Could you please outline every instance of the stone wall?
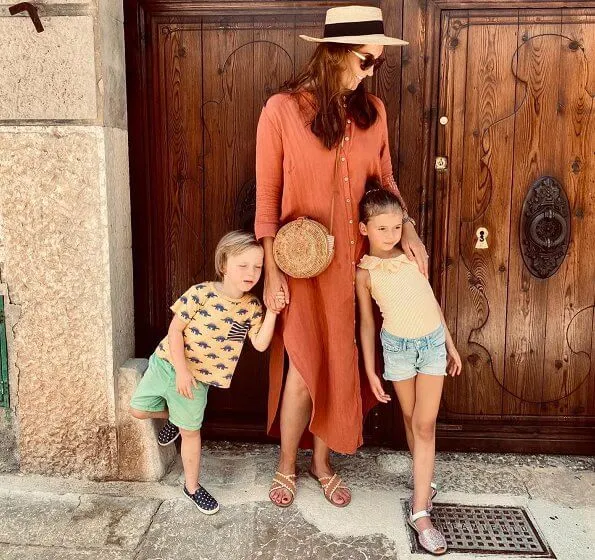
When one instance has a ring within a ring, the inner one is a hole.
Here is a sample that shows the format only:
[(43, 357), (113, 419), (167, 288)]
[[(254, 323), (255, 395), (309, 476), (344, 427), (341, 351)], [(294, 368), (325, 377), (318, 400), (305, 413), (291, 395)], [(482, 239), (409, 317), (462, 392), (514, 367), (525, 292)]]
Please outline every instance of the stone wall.
[(16, 440), (16, 455), (21, 471), (105, 478), (117, 475), (117, 442), (114, 374), (133, 353), (132, 272), (122, 0), (50, 0), (38, 5), (44, 32), (38, 33), (27, 15), (10, 16), (6, 0), (0, 0), (0, 225), (0, 293), (6, 296), (11, 412), (0, 424), (0, 437), (4, 441)]

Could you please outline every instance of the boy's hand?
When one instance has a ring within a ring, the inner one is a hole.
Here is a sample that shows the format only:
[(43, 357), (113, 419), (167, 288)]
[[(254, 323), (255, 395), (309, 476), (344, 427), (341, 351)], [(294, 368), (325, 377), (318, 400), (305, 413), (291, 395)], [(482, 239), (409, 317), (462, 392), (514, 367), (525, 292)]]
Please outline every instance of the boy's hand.
[(276, 308), (274, 309), (269, 308), (273, 313), (278, 314), (286, 307), (285, 293), (281, 290), (275, 294), (274, 300), (276, 304)]
[(388, 403), (391, 399), (390, 395), (385, 392), (381, 381), (379, 377), (375, 374), (372, 376), (368, 376), (370, 387), (374, 395), (378, 401), (384, 403)]
[(446, 347), (447, 349), (448, 356), (447, 373), (453, 377), (460, 375), (462, 370), (462, 361), (458, 352), (455, 346), (451, 343), (447, 343)]
[(197, 389), (198, 385), (196, 380), (189, 371), (186, 369), (180, 372), (176, 371), (176, 391), (181, 395), (189, 399), (193, 399), (192, 386)]

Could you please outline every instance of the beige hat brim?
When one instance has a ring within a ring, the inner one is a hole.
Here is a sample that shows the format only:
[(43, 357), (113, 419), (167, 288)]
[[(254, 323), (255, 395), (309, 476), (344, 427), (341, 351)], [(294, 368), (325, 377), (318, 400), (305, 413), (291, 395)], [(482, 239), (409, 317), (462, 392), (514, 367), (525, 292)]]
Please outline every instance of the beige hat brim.
[(355, 44), (364, 45), (373, 45), (396, 46), (408, 45), (409, 43), (403, 40), (383, 35), (372, 35), (350, 36), (341, 37), (319, 38), (312, 37), (305, 35), (299, 35), (300, 38), (308, 42), (325, 43)]

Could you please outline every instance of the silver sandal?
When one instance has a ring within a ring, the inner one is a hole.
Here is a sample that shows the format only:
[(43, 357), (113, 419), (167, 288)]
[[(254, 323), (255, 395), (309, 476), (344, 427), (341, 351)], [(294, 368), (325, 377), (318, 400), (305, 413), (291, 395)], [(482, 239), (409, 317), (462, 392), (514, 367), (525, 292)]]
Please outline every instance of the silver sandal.
[(424, 517), (430, 517), (430, 514), (426, 510), (422, 510), (414, 514), (410, 508), (407, 523), (413, 528), (417, 535), (420, 545), (427, 551), (435, 555), (443, 555), (447, 550), (447, 544), (445, 538), (442, 533), (433, 527), (422, 530), (418, 529), (414, 522)]

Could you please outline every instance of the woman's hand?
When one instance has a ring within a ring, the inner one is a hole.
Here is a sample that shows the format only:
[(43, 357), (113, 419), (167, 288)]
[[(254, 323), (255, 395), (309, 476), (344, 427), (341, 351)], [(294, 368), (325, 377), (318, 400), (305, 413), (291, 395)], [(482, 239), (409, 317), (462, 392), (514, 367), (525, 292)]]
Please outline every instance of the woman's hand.
[(460, 375), (462, 370), (462, 361), (458, 352), (454, 344), (447, 342), (446, 347), (448, 355), (447, 373), (453, 377)]
[(428, 270), (428, 255), (425, 247), (412, 224), (409, 222), (403, 225), (403, 229), (401, 241), (401, 246), (409, 260), (415, 260), (420, 271), (427, 279), (429, 277)]
[(175, 378), (176, 382), (176, 391), (181, 395), (186, 398), (190, 399), (194, 399), (192, 391), (192, 387), (196, 388), (198, 387), (198, 383), (194, 376), (186, 369), (183, 370), (179, 371), (176, 370), (176, 374)]
[(381, 381), (379, 377), (375, 375), (369, 375), (368, 378), (371, 390), (378, 401), (384, 403), (388, 403), (391, 399), (390, 395), (385, 392)]
[(279, 313), (285, 306), (289, 304), (289, 290), (287, 280), (282, 271), (274, 263), (268, 265), (266, 269), (265, 276), (263, 297), (266, 307), (275, 313)]

